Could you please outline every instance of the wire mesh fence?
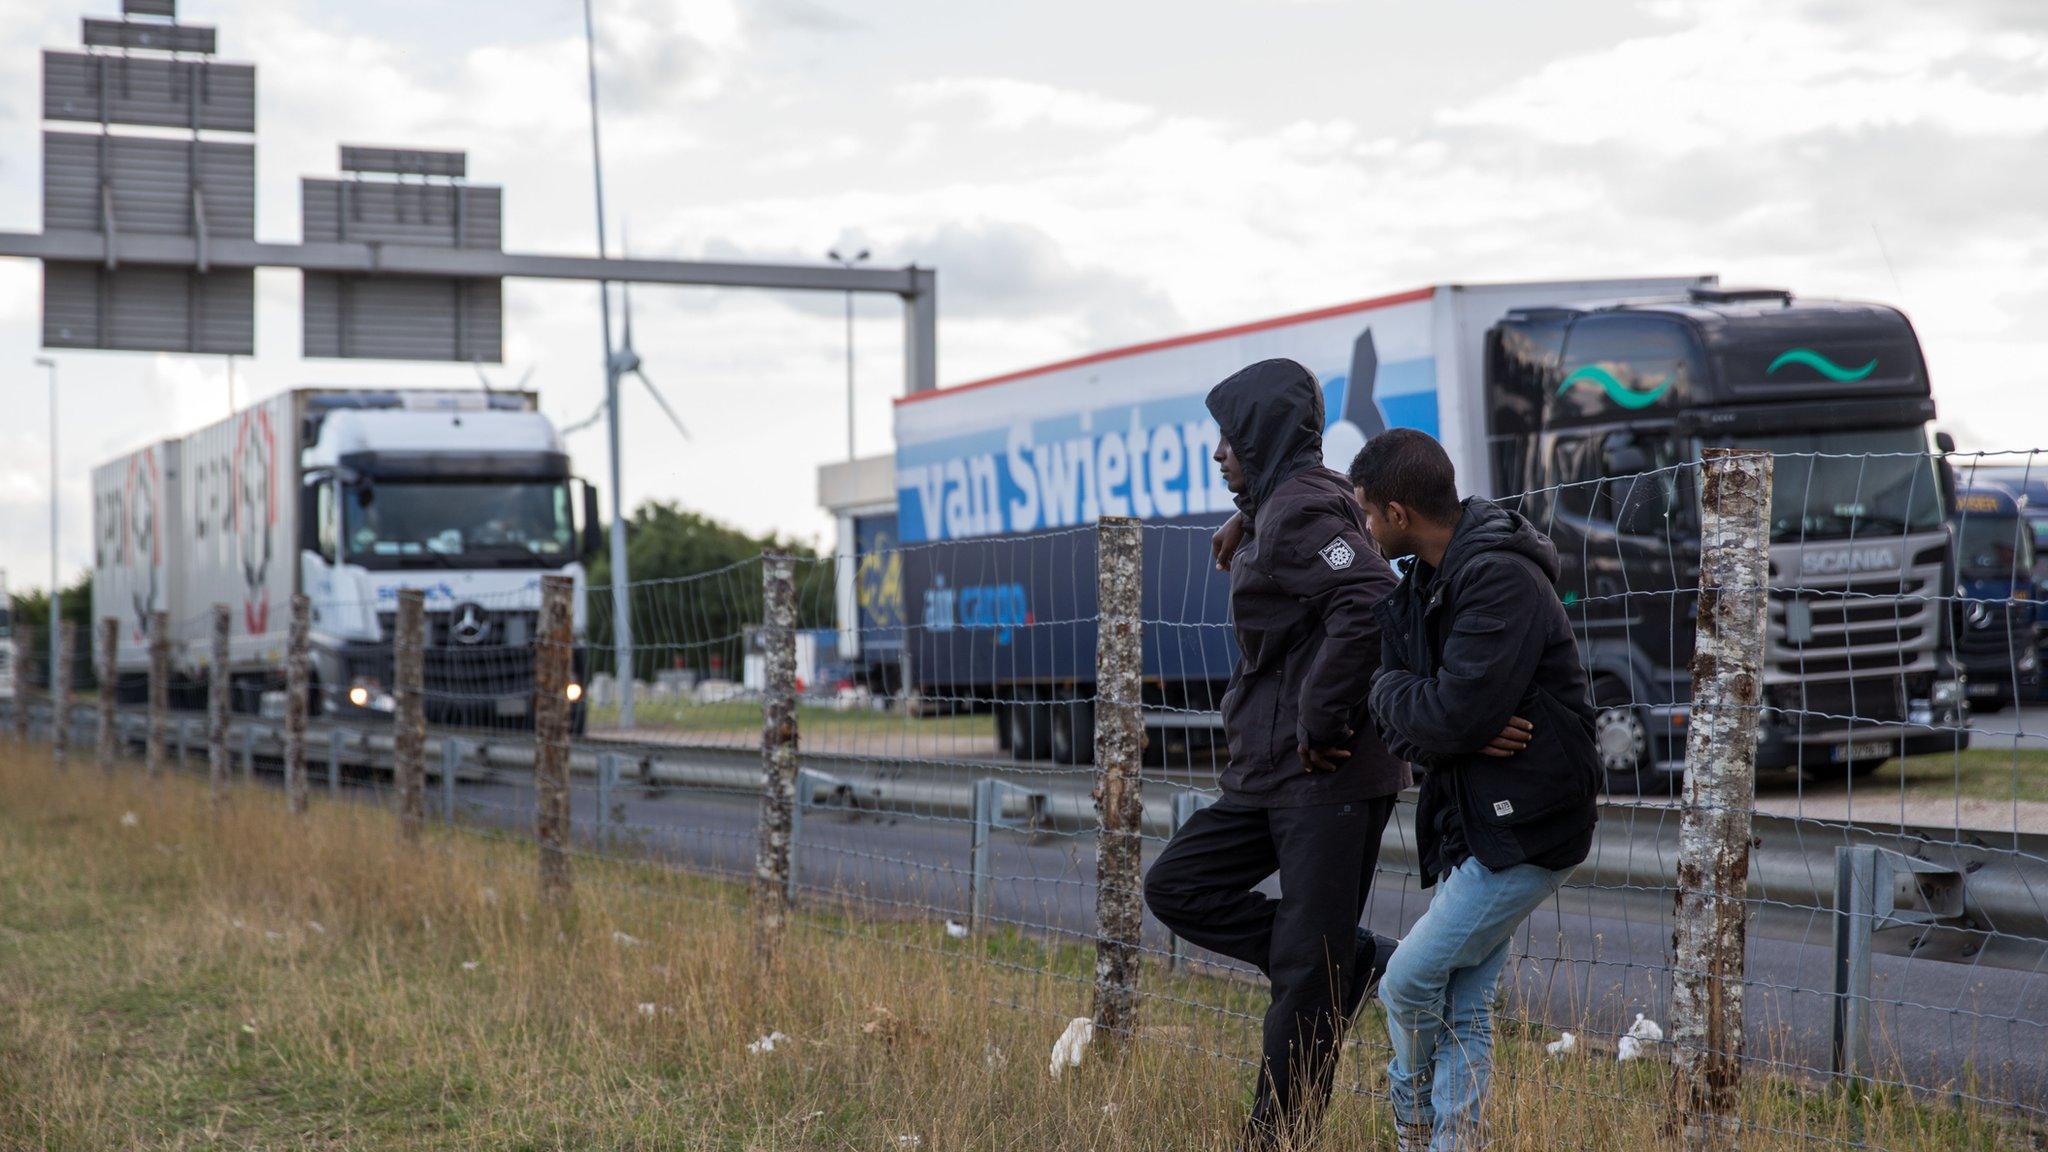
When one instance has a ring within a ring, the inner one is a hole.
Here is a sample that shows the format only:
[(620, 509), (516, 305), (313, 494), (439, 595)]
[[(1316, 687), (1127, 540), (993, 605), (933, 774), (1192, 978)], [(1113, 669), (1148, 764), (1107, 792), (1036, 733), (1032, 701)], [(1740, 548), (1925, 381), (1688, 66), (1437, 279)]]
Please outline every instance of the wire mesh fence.
[[(1101, 875), (1099, 792), (1105, 769), (1130, 767), (1142, 796), (1140, 867), (1216, 792), (1228, 751), (1219, 710), (1238, 655), (1210, 518), (1138, 527), (1137, 678), (1144, 742), (1135, 764), (1101, 763), (1101, 528), (877, 548), (848, 558), (762, 557), (627, 589), (634, 655), (617, 661), (610, 590), (583, 588), (569, 598), (568, 680), (537, 693), (544, 599), (537, 576), (487, 592), (423, 589), (419, 639), (421, 814), (477, 828), (530, 829), (544, 804), (533, 729), (544, 706), (564, 711), (568, 855), (626, 856), (762, 886), (764, 861), (787, 848), (769, 886), (840, 931), (928, 951), (959, 935), (985, 944), (958, 956), (1036, 977), (1039, 1001), (1012, 1005), (1056, 1019), (1089, 1013), (1107, 902), (1137, 897), (1138, 873)], [(1850, 1080), (1949, 1107), (1982, 1106), (2039, 1126), (2048, 1113), (2048, 725), (2036, 710), (2048, 476), (2033, 452), (1941, 458), (1914, 452), (1844, 455), (1770, 442), (1769, 588), (1764, 633), (1740, 962), (1742, 1123), (1823, 1145), (1891, 1146), (1800, 1101)], [(1639, 1021), (1671, 1022), (1681, 847), (1694, 684), (1705, 490), (1699, 461), (1641, 459), (1560, 438), (1558, 474), (1585, 478), (1503, 500), (1550, 537), (1593, 694), (1606, 792), (1591, 857), (1519, 933), (1502, 988), (1504, 1035), (1536, 1043), (1572, 1031), (1586, 1060), (1632, 1049), (1670, 1059)], [(313, 625), (307, 770), (313, 791), (398, 791), (381, 776), (401, 757), (396, 598), (325, 606)], [(1140, 1035), (1229, 1061), (1252, 1062), (1261, 1007), (1256, 971), (1175, 940), (1148, 915), (1135, 939)], [(204, 763), (210, 615), (160, 625), (178, 643), (155, 677), (125, 665), (102, 680), (135, 706), (160, 696), (165, 763)], [(211, 738), (214, 755), (245, 774), (284, 754), (282, 683), (244, 672), (225, 679), (234, 728)], [(1428, 905), (1415, 857), (1412, 795), (1389, 826), (1365, 922), (1398, 939)], [(1638, 1079), (1597, 1082), (1540, 1059), (1503, 1062), (1501, 1075), (1589, 1096), (1593, 1107), (1661, 1113), (1670, 1101)], [(763, 710), (786, 690), (796, 747), (785, 822), (763, 837), (764, 755), (788, 728)], [(1368, 1097), (1383, 1092), (1384, 1030), (1353, 1030), (1339, 1084)], [(766, 590), (786, 571), (788, 616), (771, 621)], [(137, 742), (150, 723), (125, 711), (117, 735)], [(17, 686), (16, 715), (48, 707)]]

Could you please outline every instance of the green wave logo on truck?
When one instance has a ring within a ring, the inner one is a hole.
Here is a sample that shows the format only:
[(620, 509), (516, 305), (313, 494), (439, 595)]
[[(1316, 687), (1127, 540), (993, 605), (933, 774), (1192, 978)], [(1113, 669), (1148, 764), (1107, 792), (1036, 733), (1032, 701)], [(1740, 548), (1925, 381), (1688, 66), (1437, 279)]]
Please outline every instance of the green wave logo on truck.
[(1611, 401), (1622, 408), (1633, 410), (1644, 408), (1661, 399), (1671, 388), (1674, 378), (1668, 374), (1655, 384), (1646, 388), (1634, 388), (1625, 384), (1606, 369), (1597, 365), (1586, 365), (1569, 374), (1557, 388), (1557, 395), (1562, 395), (1583, 381), (1597, 383)]
[(1779, 368), (1787, 364), (1798, 364), (1811, 368), (1831, 381), (1843, 383), (1858, 381), (1870, 375), (1875, 369), (1878, 363), (1875, 357), (1859, 368), (1851, 369), (1837, 364), (1825, 356), (1811, 349), (1800, 347), (1787, 350), (1774, 359), (1766, 370), (1766, 376), (1775, 374)]

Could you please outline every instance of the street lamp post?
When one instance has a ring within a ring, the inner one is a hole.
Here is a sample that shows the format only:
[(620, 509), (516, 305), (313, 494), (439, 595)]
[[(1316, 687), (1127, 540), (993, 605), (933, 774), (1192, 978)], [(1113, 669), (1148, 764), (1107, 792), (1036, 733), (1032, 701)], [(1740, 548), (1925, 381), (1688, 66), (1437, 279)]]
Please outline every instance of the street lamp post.
[[(856, 458), (855, 443), (855, 360), (853, 314), (853, 293), (849, 290), (845, 295), (847, 400), (847, 444), (849, 462)], [(864, 248), (851, 257), (843, 256), (836, 248), (828, 251), (828, 258), (842, 266), (850, 269), (870, 258), (870, 251)]]
[(61, 587), (59, 580), (59, 559), (58, 422), (57, 363), (50, 357), (37, 357), (33, 363), (47, 370), (49, 386), (50, 450), (50, 537), (49, 662), (49, 686), (54, 700), (57, 690)]

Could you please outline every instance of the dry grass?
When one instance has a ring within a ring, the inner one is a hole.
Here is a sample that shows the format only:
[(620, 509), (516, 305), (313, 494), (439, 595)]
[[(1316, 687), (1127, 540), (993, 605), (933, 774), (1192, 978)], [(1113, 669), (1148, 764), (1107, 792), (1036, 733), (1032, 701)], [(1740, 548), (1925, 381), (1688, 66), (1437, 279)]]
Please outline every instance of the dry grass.
[[(861, 921), (837, 911), (799, 917), (772, 973), (753, 961), (742, 893), (731, 885), (644, 866), (579, 860), (576, 912), (560, 919), (535, 905), (529, 848), (468, 833), (436, 834), (416, 853), (400, 848), (386, 813), (354, 804), (324, 804), (295, 822), (269, 792), (248, 792), (215, 814), (191, 780), (53, 773), (35, 756), (0, 754), (0, 1149), (231, 1148), (1177, 1149), (1227, 1147), (1247, 1086), (1238, 1058), (1250, 1054), (1253, 990), (1221, 980), (1156, 978), (1146, 1034), (1122, 1062), (1096, 1062), (1053, 1082), (1043, 1061), (1066, 1017), (1086, 1013), (1088, 954), (1013, 936), (957, 943), (928, 923)], [(1547, 1061), (1531, 1040), (1505, 1034), (1494, 1115), (1501, 1151), (1659, 1147), (1661, 1071), (1650, 1062)], [(1913, 1152), (2030, 1147), (2032, 1136), (1993, 1115), (1775, 1083), (1756, 1086), (1746, 1104), (1753, 1122), (1796, 1135), (1752, 1133), (1742, 1147), (1764, 1150), (1860, 1145)], [(1340, 1093), (1324, 1148), (1389, 1148), (1385, 1110), (1368, 1095)], [(1380, 1075), (1369, 1055), (1348, 1061), (1344, 1084), (1372, 1090)], [(770, 1055), (749, 1055), (747, 1043), (774, 1029), (793, 1038)]]

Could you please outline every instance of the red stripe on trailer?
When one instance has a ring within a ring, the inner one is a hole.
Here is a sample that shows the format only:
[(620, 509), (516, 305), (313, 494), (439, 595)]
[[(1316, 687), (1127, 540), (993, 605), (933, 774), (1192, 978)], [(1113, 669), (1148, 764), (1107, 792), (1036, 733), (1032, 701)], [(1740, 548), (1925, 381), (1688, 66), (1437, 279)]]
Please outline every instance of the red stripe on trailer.
[(897, 406), (1044, 374), (1207, 341), (1243, 335), (1309, 321), (1429, 299), (1436, 290), (1433, 286), (1369, 299), (1084, 355), (1079, 357), (894, 399)]

